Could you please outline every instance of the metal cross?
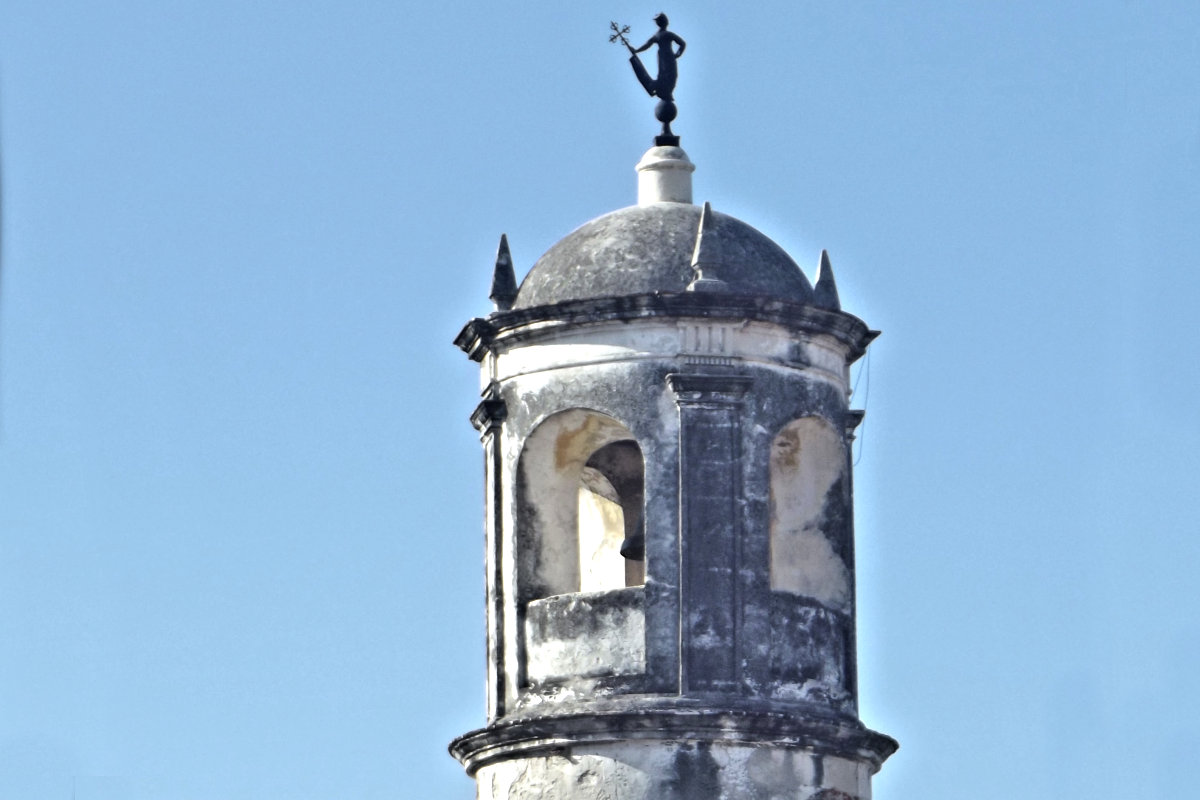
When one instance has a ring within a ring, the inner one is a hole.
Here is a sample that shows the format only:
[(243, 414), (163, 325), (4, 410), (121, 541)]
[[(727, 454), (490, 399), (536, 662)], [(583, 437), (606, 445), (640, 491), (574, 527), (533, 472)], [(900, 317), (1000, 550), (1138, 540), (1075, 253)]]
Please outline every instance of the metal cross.
[(610, 28), (614, 33), (609, 38), (609, 43), (616, 43), (618, 40), (627, 47), (632, 47), (624, 35), (630, 32), (630, 27), (627, 25), (619, 27), (615, 21), (610, 21)]

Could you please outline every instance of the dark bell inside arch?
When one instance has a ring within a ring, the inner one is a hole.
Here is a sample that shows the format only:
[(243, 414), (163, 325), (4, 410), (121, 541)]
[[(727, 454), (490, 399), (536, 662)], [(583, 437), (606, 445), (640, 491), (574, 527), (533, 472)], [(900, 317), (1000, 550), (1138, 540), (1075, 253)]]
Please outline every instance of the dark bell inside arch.
[(630, 440), (620, 440), (601, 447), (592, 454), (586, 462), (586, 466), (596, 470), (608, 480), (618, 495), (617, 499), (622, 508), (625, 522), (625, 534), (619, 549), (620, 555), (628, 560), (641, 561), (645, 558), (644, 510), (644, 462), (640, 449), (636, 443)]
[(642, 561), (645, 557), (645, 536), (644, 515), (639, 515), (632, 529), (628, 531), (626, 537), (621, 543), (619, 551), (621, 556), (629, 560)]

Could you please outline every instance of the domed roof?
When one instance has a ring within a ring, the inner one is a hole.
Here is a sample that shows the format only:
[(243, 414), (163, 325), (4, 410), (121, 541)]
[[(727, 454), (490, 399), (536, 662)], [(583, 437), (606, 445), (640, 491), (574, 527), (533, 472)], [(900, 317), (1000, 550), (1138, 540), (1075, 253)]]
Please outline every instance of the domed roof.
[[(684, 293), (697, 275), (693, 265), (703, 208), (689, 203), (658, 202), (619, 209), (586, 223), (555, 244), (534, 265), (518, 290), (513, 308), (528, 308), (572, 300), (652, 293)], [(705, 227), (702, 264), (707, 279), (710, 263), (723, 284), (722, 291), (740, 295), (754, 295), (805, 303), (813, 301), (813, 287), (795, 261), (767, 236), (737, 218), (712, 211)]]

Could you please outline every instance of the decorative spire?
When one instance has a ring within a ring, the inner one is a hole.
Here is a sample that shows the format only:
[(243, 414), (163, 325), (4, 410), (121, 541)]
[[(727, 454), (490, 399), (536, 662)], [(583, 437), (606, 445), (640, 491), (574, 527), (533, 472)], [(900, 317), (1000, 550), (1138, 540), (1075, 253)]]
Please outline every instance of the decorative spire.
[(826, 250), (822, 250), (813, 297), (813, 305), (833, 310), (840, 310), (840, 301), (829, 257)]
[(497, 254), (491, 288), (489, 296), (498, 311), (505, 311), (510, 310), (517, 295), (517, 287), (512, 260), (506, 234), (502, 234)]
[(692, 266), (696, 276), (688, 287), (688, 291), (720, 291), (726, 289), (726, 283), (718, 277), (722, 263), (720, 243), (715, 230), (715, 219), (710, 203), (706, 201), (702, 209), (692, 261)]

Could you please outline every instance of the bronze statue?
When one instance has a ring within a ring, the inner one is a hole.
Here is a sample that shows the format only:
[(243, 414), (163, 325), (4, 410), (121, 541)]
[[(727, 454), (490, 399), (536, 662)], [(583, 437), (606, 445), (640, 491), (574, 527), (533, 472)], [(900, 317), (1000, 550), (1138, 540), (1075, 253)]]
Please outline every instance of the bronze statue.
[[(681, 37), (667, 29), (669, 22), (666, 14), (660, 13), (654, 19), (659, 28), (644, 45), (635, 49), (624, 35), (630, 31), (628, 26), (618, 26), (616, 22), (609, 23), (613, 34), (609, 40), (614, 43), (620, 41), (630, 52), (630, 62), (637, 78), (650, 96), (660, 98), (655, 110), (655, 116), (662, 124), (662, 133), (655, 138), (655, 144), (677, 146), (680, 138), (671, 132), (670, 123), (677, 116), (677, 109), (674, 103), (673, 94), (677, 79), (677, 60), (684, 52), (687, 44)], [(658, 74), (652, 78), (637, 54), (645, 51), (653, 45), (658, 45)]]

